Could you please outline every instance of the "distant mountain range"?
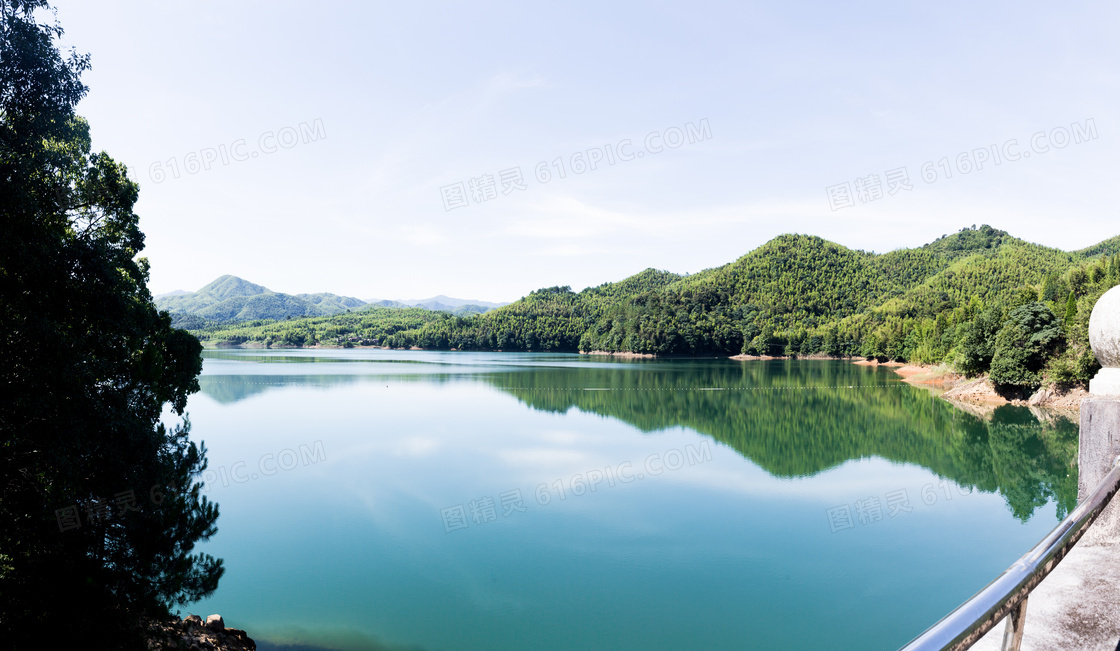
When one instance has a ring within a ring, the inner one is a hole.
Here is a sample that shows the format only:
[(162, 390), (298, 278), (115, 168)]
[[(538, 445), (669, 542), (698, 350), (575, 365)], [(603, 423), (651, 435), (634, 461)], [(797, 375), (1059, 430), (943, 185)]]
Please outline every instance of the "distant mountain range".
[(469, 299), (459, 299), (443, 295), (439, 295), (431, 298), (416, 300), (391, 300), (369, 299), (365, 300), (366, 304), (388, 307), (419, 307), (434, 311), (450, 312), (457, 315), (479, 314), (503, 306), (509, 303), (498, 303)]
[(229, 323), (265, 319), (281, 319), (331, 315), (372, 306), (393, 307), (418, 307), (434, 311), (449, 312), (458, 315), (480, 314), (505, 304), (458, 299), (441, 295), (432, 298), (414, 301), (364, 300), (330, 293), (300, 294), (293, 295), (274, 291), (232, 275), (223, 275), (195, 292), (178, 290), (154, 296), (157, 308), (171, 312), (175, 327), (199, 328), (209, 324)]

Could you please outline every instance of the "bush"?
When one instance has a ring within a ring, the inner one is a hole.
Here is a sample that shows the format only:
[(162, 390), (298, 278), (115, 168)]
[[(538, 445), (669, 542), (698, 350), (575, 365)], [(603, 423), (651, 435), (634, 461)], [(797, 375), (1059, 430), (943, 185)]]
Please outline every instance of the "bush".
[(1056, 357), (1047, 365), (1045, 374), (1048, 380), (1059, 386), (1068, 386), (1078, 382), (1077, 371), (1074, 362), (1066, 357)]
[(1040, 383), (1040, 372), (1048, 357), (1062, 342), (1061, 324), (1056, 315), (1045, 305), (1035, 302), (1018, 307), (1011, 311), (1007, 321), (997, 335), (990, 376), (995, 385), (1035, 389)]
[(1002, 318), (1002, 311), (997, 308), (990, 308), (979, 313), (973, 320), (961, 326), (961, 336), (958, 352), (957, 369), (967, 375), (973, 376), (988, 370), (991, 365), (995, 349), (996, 337), (1000, 330)]

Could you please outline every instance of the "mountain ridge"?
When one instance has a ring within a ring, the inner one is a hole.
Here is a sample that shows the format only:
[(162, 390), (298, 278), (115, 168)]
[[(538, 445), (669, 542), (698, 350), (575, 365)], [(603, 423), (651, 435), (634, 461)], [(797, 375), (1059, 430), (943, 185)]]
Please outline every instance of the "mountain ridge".
[[(1007, 381), (1030, 386), (1045, 376), (1057, 382), (1085, 382), (1098, 367), (1088, 343), (1087, 323), (1097, 297), (1120, 281), (1120, 253), (1107, 255), (1112, 239), (1073, 253), (1019, 239), (985, 224), (966, 228), (918, 247), (879, 254), (848, 248), (815, 235), (782, 234), (728, 263), (687, 276), (649, 268), (621, 280), (573, 291), (569, 285), (536, 289), (512, 303), (474, 316), (435, 315), (407, 327), (388, 305), (380, 316), (360, 322), (333, 317), (199, 333), (206, 340), (250, 342), (370, 342), (393, 348), (564, 352), (593, 351), (647, 355), (825, 355), (960, 366), (967, 375), (987, 371), (994, 359)], [(1039, 328), (1039, 337), (1022, 339), (1027, 328)]]
[(495, 308), (510, 304), (507, 302), (493, 302), (470, 299), (460, 299), (440, 294), (426, 299), (364, 299), (367, 304), (378, 304), (391, 303), (406, 306), (425, 306), (431, 304), (439, 305), (443, 307), (456, 308), (473, 305), (489, 308)]
[(278, 292), (230, 274), (224, 274), (194, 292), (178, 290), (153, 297), (158, 308), (172, 314), (174, 326), (196, 329), (213, 325), (268, 319), (279, 320), (333, 315), (374, 306), (399, 308), (418, 307), (429, 310), (446, 312), (462, 316), (482, 313), (505, 304), (452, 298), (443, 295), (410, 303), (394, 301), (368, 301), (326, 292), (293, 294)]

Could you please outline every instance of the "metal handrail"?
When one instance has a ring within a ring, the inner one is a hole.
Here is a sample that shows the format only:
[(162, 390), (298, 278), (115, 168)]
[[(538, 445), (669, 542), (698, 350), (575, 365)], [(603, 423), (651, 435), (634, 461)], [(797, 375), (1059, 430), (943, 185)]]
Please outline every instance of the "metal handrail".
[(1006, 651), (1017, 651), (1022, 637), (1026, 611), (1027, 596), (1061, 561), (1100, 514), (1120, 488), (1120, 457), (1117, 457), (1110, 471), (1087, 498), (1064, 519), (1039, 543), (993, 581), (960, 606), (905, 646), (899, 651), (960, 651), (969, 648), (1007, 616), (1008, 620), (1003, 646)]

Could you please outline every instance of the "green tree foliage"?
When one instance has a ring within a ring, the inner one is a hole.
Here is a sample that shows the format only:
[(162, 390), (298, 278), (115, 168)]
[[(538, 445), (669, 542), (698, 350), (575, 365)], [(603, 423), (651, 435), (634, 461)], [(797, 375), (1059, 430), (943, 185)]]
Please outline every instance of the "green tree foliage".
[(960, 329), (958, 347), (957, 368), (967, 375), (972, 376), (985, 372), (989, 369), (995, 351), (997, 335), (1002, 325), (1003, 313), (999, 308), (993, 307), (980, 312), (973, 320), (962, 325)]
[(1040, 291), (1038, 300), (1043, 301), (1058, 302), (1068, 293), (1068, 289), (1062, 281), (1056, 271), (1051, 271), (1044, 279), (1042, 287)]
[(375, 345), (385, 343), (394, 333), (419, 328), (428, 323), (453, 319), (450, 314), (419, 308), (368, 307), (330, 317), (279, 320), (265, 319), (228, 325), (213, 325), (202, 322), (194, 332), (202, 342), (219, 346), (242, 345), (247, 344), (268, 347), (288, 347), (310, 345), (312, 338), (329, 345)]
[(1073, 293), (1079, 297), (1083, 295), (1089, 282), (1089, 276), (1087, 272), (1084, 268), (1079, 267), (1071, 271), (1068, 276), (1070, 286)]
[(214, 534), (218, 508), (200, 495), (196, 479), (205, 467), (205, 451), (188, 440), (189, 422), (169, 430), (159, 423), (165, 404), (181, 415), (201, 369), (200, 346), (190, 334), (170, 327), (170, 317), (157, 311), (147, 289), (148, 263), (136, 257), (144, 243), (133, 208), (139, 191), (122, 166), (103, 152), (92, 152), (88, 126), (73, 110), (86, 91), (79, 75), (90, 66), (86, 56), (61, 56), (54, 42), (63, 34), (58, 24), (37, 24), (34, 11), (47, 8), (44, 0), (0, 0), (0, 330), (4, 333), (0, 353), (0, 463), (0, 634), (9, 648), (40, 648), (45, 637), (58, 648), (138, 648), (141, 616), (165, 614), (170, 606), (196, 600), (214, 591), (223, 570), (221, 561), (193, 551), (195, 544)]
[[(323, 343), (338, 345), (365, 340), (397, 348), (527, 351), (603, 351), (671, 355), (861, 356), (932, 364), (947, 363), (972, 376), (989, 371), (997, 336), (1009, 311), (1044, 300), (1055, 313), (1077, 317), (1064, 320), (1064, 339), (1047, 354), (1065, 382), (1087, 382), (1096, 363), (1087, 340), (1087, 319), (1100, 293), (1118, 282), (1111, 270), (1117, 264), (1080, 252), (1070, 253), (1020, 240), (986, 225), (964, 229), (924, 246), (877, 255), (849, 249), (810, 235), (782, 235), (727, 265), (685, 276), (649, 269), (624, 280), (574, 292), (567, 286), (537, 290), (512, 304), (468, 318), (436, 317), (405, 327), (357, 332), (348, 315), (200, 330), (199, 335), (210, 342), (272, 342), (277, 345), (306, 345), (308, 324), (315, 323)], [(377, 317), (387, 324), (395, 318), (387, 314)]]
[(1036, 302), (1013, 309), (996, 337), (994, 354), (992, 359), (990, 376), (994, 384), (1034, 389), (1040, 384), (1040, 372), (1050, 355), (1062, 340), (1061, 325), (1056, 315), (1044, 304)]
[(1115, 256), (1120, 253), (1120, 235), (1118, 235), (1087, 248), (1076, 252), (1081, 255), (1087, 257), (1091, 257), (1105, 255)]
[(366, 304), (359, 299), (326, 293), (290, 295), (271, 291), (267, 288), (230, 275), (224, 275), (193, 293), (161, 297), (155, 300), (158, 308), (170, 312), (177, 327), (192, 327), (205, 322), (218, 323), (267, 319), (281, 319), (291, 316), (298, 317), (331, 315), (362, 307)]
[(1072, 327), (1077, 316), (1077, 303), (1075, 293), (1071, 291), (1068, 296), (1065, 307), (1064, 317), (1063, 321), (1066, 327)]

